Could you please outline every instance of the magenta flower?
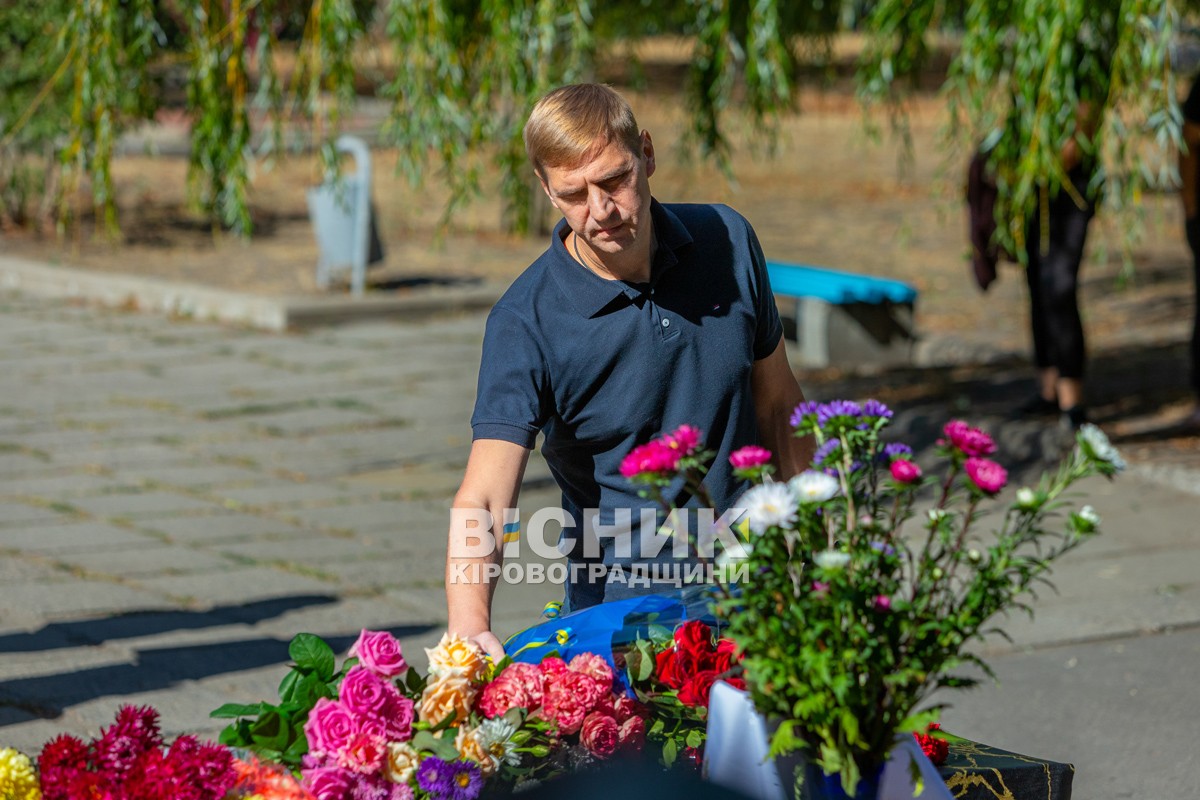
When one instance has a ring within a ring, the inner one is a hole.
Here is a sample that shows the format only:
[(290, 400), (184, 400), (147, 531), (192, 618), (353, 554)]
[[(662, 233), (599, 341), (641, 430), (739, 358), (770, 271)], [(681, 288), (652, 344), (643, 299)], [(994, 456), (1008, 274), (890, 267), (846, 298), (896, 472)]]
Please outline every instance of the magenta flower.
[(311, 711), (304, 727), (310, 750), (314, 755), (334, 754), (345, 748), (356, 731), (356, 726), (352, 715), (343, 704), (320, 697)]
[(663, 438), (667, 446), (680, 452), (684, 456), (691, 455), (700, 446), (702, 433), (696, 428), (689, 425), (681, 425), (677, 430)]
[(872, 602), (872, 607), (878, 611), (889, 611), (891, 608), (891, 598), (885, 595), (877, 595)]
[(742, 470), (752, 469), (763, 465), (769, 462), (772, 455), (769, 450), (755, 445), (750, 445), (734, 451), (729, 458), (730, 463), (735, 469)]
[(891, 475), (896, 482), (903, 484), (910, 484), (920, 479), (922, 475), (922, 471), (916, 463), (906, 459), (899, 459), (891, 462), (889, 466)]
[(813, 595), (819, 599), (823, 599), (827, 594), (830, 587), (829, 583), (817, 581), (813, 581), (812, 584)]
[(990, 436), (982, 430), (970, 426), (960, 420), (952, 420), (944, 426), (943, 432), (946, 438), (942, 443), (948, 443), (961, 451), (969, 457), (985, 456), (995, 452), (996, 447), (994, 442)]
[(654, 473), (668, 478), (678, 471), (680, 461), (684, 455), (682, 451), (673, 448), (663, 440), (654, 440), (633, 449), (622, 461), (619, 470), (624, 477), (630, 478), (647, 473)]
[(320, 767), (302, 770), (303, 785), (316, 800), (344, 800), (356, 782), (354, 774), (346, 770), (329, 767)]
[(1007, 483), (1007, 473), (1005, 469), (995, 462), (985, 458), (971, 457), (965, 461), (964, 468), (971, 481), (983, 492), (990, 495), (998, 493)]
[(356, 643), (351, 648), (347, 656), (358, 658), (361, 665), (375, 674), (385, 678), (392, 678), (406, 671), (408, 666), (402, 654), (400, 643), (391, 633), (384, 631), (372, 631), (363, 629)]

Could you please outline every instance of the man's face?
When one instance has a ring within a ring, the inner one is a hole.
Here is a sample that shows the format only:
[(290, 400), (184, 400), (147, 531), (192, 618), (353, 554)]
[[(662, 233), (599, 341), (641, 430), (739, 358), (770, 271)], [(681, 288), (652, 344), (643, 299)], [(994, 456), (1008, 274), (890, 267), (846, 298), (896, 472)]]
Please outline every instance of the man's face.
[(613, 140), (576, 167), (545, 167), (541, 176), (542, 185), (552, 203), (564, 216), (570, 228), (602, 259), (608, 256), (619, 256), (650, 235), (650, 190), (648, 180), (655, 168), (653, 147), (649, 133), (642, 131), (640, 152), (631, 153), (622, 142)]

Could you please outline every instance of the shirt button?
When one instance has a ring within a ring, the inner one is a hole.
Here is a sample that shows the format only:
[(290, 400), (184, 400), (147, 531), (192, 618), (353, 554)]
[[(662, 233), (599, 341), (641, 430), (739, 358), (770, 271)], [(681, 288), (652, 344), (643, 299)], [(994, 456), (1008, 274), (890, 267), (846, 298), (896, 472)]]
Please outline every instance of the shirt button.
[(656, 290), (652, 288), (649, 293), (653, 296), (656, 292)]
[(662, 327), (666, 328), (670, 326), (670, 320), (665, 318), (662, 321)]

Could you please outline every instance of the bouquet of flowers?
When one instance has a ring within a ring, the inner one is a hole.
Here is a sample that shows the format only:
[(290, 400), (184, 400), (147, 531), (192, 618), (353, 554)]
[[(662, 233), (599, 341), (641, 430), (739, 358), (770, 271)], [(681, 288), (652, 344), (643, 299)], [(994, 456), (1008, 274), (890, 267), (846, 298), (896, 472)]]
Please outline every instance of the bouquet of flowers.
[(712, 628), (701, 620), (688, 620), (672, 631), (662, 626), (651, 627), (648, 638), (639, 638), (624, 657), (630, 685), (639, 700), (650, 709), (651, 717), (647, 736), (662, 748), (661, 763), (669, 768), (681, 754), (687, 762), (697, 766), (702, 762), (709, 695), (713, 682), (722, 678), (738, 688), (745, 688), (744, 680), (738, 676), (733, 642), (726, 638), (715, 638)]
[[(996, 448), (988, 434), (957, 419), (947, 424), (936, 450), (942, 461), (939, 478), (926, 477), (908, 446), (880, 439), (893, 414), (883, 403), (840, 401), (823, 404), (803, 402), (790, 420), (797, 436), (813, 436), (818, 446), (811, 469), (785, 483), (772, 481), (769, 452), (755, 446), (733, 453), (730, 459), (738, 474), (757, 483), (739, 500), (746, 539), (745, 581), (722, 590), (716, 613), (728, 623), (724, 634), (736, 643), (754, 705), (773, 725), (772, 754), (800, 751), (828, 774), (840, 774), (842, 788), (850, 794), (876, 780), (898, 734), (924, 732), (940, 708), (921, 705), (935, 688), (971, 686), (973, 681), (950, 673), (968, 662), (992, 673), (966, 646), (997, 630), (988, 627), (999, 614), (1029, 607), (1024, 603), (1055, 560), (1097, 532), (1099, 518), (1089, 506), (1068, 514), (1063, 525), (1050, 528), (1067, 487), (1090, 475), (1112, 476), (1125, 465), (1099, 428), (1086, 424), (1058, 472), (1016, 492), (1014, 501), (997, 516), (997, 529), (984, 533), (981, 518), (1008, 481), (1005, 469), (989, 458)], [(681, 476), (690, 485), (703, 476), (694, 459), (699, 437), (690, 437), (683, 448), (670, 446), (680, 438), (670, 433), (652, 448), (661, 457), (631, 464), (630, 475), (654, 492)], [(928, 486), (930, 507), (917, 517), (918, 497)]]
[(300, 634), (291, 646), (296, 665), (281, 686), (281, 705), (222, 706), (213, 715), (238, 717), (221, 739), (253, 750), (268, 760), (285, 761), (296, 756), (305, 789), (317, 800), (410, 800), (475, 800), (488, 782), (510, 786), (532, 782), (609, 758), (620, 751), (640, 751), (645, 739), (646, 708), (614, 688), (614, 672), (604, 658), (584, 652), (567, 661), (551, 656), (535, 664), (504, 661), (493, 667), (473, 644), (447, 633), (435, 648), (426, 650), (430, 671), (425, 677), (410, 669), (395, 638), (385, 632), (364, 630), (339, 670), (327, 644), (311, 634)]
[(180, 736), (166, 748), (159, 729), (157, 712), (149, 707), (123, 706), (118, 712), (114, 724), (104, 729), (99, 737), (88, 743), (69, 735), (58, 736), (44, 746), (38, 761), (42, 797), (46, 800), (79, 800), (84, 797), (102, 800), (133, 800), (137, 798), (176, 798), (180, 800), (222, 800), (235, 782), (234, 758), (228, 748), (214, 743), (204, 743), (191, 736)]

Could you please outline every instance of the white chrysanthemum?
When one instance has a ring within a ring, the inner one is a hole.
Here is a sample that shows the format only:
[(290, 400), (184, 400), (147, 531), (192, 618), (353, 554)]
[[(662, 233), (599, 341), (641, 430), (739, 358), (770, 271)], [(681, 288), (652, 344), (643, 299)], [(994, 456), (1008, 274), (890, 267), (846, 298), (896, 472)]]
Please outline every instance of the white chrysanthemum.
[(497, 768), (502, 764), (514, 766), (518, 765), (520, 761), (520, 755), (516, 750), (517, 744), (512, 740), (517, 731), (517, 726), (501, 717), (484, 721), (475, 732), (481, 747)]
[(1101, 461), (1109, 462), (1117, 471), (1123, 471), (1126, 467), (1126, 463), (1118, 451), (1111, 443), (1106, 434), (1097, 425), (1086, 423), (1079, 428), (1079, 435), (1092, 456)]
[(745, 518), (751, 531), (756, 534), (762, 534), (771, 526), (786, 528), (796, 521), (798, 499), (793, 491), (787, 484), (777, 483), (766, 483), (755, 487), (746, 492), (738, 502), (736, 506), (745, 509)]
[(1079, 517), (1093, 526), (1098, 526), (1101, 520), (1100, 516), (1096, 510), (1090, 505), (1084, 505), (1078, 512)]
[(1032, 488), (1022, 487), (1016, 491), (1016, 503), (1018, 507), (1024, 510), (1034, 510), (1037, 506), (1037, 495)]
[(831, 499), (839, 492), (839, 484), (837, 479), (823, 472), (812, 470), (806, 470), (793, 478), (787, 483), (802, 503), (818, 503)]
[(943, 509), (937, 508), (932, 508), (927, 511), (928, 520), (932, 523), (936, 524), (946, 517), (946, 513)]
[(842, 569), (850, 562), (851, 558), (849, 554), (841, 551), (833, 550), (825, 550), (816, 554), (813, 559), (817, 566), (826, 569)]

